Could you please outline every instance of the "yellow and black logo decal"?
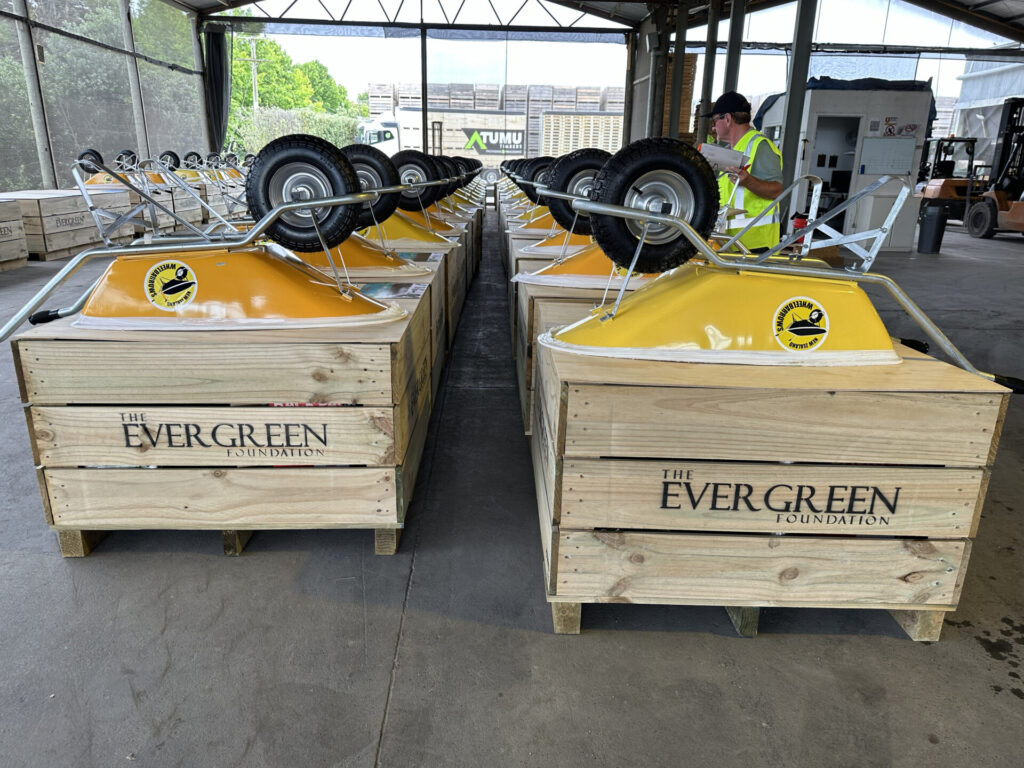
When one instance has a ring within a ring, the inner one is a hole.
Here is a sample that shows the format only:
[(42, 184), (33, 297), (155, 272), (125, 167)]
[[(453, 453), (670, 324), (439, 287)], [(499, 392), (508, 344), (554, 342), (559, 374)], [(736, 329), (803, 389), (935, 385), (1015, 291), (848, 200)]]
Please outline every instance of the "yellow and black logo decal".
[(774, 315), (774, 335), (778, 343), (785, 349), (793, 351), (808, 351), (819, 347), (828, 335), (829, 325), (828, 316), (823, 307), (814, 300), (806, 297), (793, 297), (779, 306)]
[(197, 289), (197, 280), (193, 270), (181, 261), (169, 260), (157, 264), (150, 268), (146, 274), (144, 288), (148, 300), (160, 310), (173, 312), (187, 306), (194, 299)]

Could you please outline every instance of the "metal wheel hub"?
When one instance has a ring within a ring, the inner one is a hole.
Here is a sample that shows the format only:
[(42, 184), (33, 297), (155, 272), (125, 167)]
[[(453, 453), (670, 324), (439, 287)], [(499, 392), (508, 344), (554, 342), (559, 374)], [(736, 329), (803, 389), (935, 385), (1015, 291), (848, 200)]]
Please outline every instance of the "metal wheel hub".
[[(398, 169), (401, 184), (415, 184), (425, 182), (429, 180), (424, 170), (416, 165), (406, 165)], [(418, 198), (420, 195), (420, 189), (402, 191), (402, 196), (408, 198)]]
[[(566, 186), (567, 193), (572, 195), (589, 199), (591, 190), (594, 186), (597, 170), (587, 169), (579, 172), (570, 178)], [(578, 212), (581, 217), (589, 218), (589, 214), (584, 212)]]
[[(666, 170), (656, 170), (644, 174), (633, 183), (623, 203), (624, 206), (654, 213), (669, 215), (689, 221), (694, 211), (695, 201), (693, 191), (688, 182), (676, 173)], [(668, 225), (653, 222), (648, 225), (645, 242), (657, 245), (675, 241), (680, 235), (677, 229)], [(626, 219), (626, 227), (639, 239), (644, 229), (644, 222)]]
[[(383, 180), (379, 174), (370, 166), (355, 163), (354, 168), (362, 191), (366, 191), (374, 189), (380, 189), (383, 185)], [(361, 206), (365, 209), (370, 208), (373, 203), (367, 202)]]
[[(313, 166), (303, 163), (288, 163), (275, 171), (270, 178), (268, 186), (268, 199), (271, 206), (275, 207), (283, 203), (322, 199), (334, 196), (330, 182), (322, 172)], [(313, 209), (299, 209), (282, 214), (281, 219), (293, 226), (309, 227), (313, 225), (312, 217), (315, 213), (317, 222), (324, 221), (330, 209), (321, 207)]]

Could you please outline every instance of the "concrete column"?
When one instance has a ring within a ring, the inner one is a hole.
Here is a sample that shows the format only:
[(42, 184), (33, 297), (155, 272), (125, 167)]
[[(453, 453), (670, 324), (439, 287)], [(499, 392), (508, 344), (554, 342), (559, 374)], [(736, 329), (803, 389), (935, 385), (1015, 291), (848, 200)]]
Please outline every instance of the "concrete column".
[(728, 43), (727, 47), (724, 81), (724, 91), (736, 91), (737, 87), (745, 21), (745, 0), (731, 0), (731, 7)]
[(810, 54), (818, 0), (798, 0), (794, 36), (794, 41), (787, 88), (785, 121), (783, 125), (783, 186), (791, 184), (796, 174), (799, 150), (800, 132), (803, 115)]
[[(26, 82), (27, 92), (39, 166), (44, 189), (56, 189), (57, 185), (55, 169), (46, 121), (35, 52), (35, 46), (30, 26), (22, 21), (17, 21), (15, 25), (17, 29), (20, 50)], [(28, 17), (26, 0), (14, 0), (13, 12)]]
[(192, 12), (188, 13), (193, 40), (194, 69), (200, 72), (201, 126), (203, 146), (205, 147), (205, 153), (213, 152), (210, 124), (209, 105), (207, 85), (207, 74), (200, 36), (200, 32), (197, 13)]
[(706, 45), (702, 88), (699, 109), (700, 116), (696, 138), (697, 143), (703, 142), (709, 131), (709, 119), (703, 116), (710, 108), (714, 101), (714, 96), (712, 92), (718, 37), (718, 27), (722, 0), (710, 0), (708, 7), (708, 33)]
[[(128, 76), (129, 86), (132, 102), (138, 155), (140, 159), (147, 158), (151, 156), (138, 68), (138, 59), (134, 56), (128, 56)], [(124, 45), (127, 50), (134, 53), (135, 49), (134, 37), (131, 21), (130, 0), (120, 0), (120, 8)]]
[[(681, 106), (687, 25), (689, 12), (690, 0), (681, 0), (678, 5), (675, 27), (675, 37), (672, 76), (672, 83), (669, 104), (669, 115), (668, 136), (672, 138), (678, 138), (680, 134), (679, 126), (681, 117)], [(689, 119), (687, 125), (689, 129)]]

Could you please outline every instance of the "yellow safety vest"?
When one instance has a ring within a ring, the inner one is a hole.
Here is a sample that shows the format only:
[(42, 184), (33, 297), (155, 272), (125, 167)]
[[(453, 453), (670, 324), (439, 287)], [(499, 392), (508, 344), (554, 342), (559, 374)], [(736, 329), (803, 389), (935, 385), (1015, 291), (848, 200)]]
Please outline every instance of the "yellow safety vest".
[[(771, 204), (772, 200), (756, 196), (753, 192), (732, 182), (727, 174), (723, 174), (719, 180), (720, 201), (732, 208), (746, 210), (726, 220), (727, 234), (733, 235), (743, 229), (746, 225)], [(780, 242), (780, 231), (778, 209), (776, 208), (745, 233), (741, 241), (748, 249), (771, 248)], [(760, 145), (764, 142), (781, 159), (781, 151), (765, 136), (752, 128), (732, 148), (748, 155), (753, 163), (753, 159)], [(747, 147), (752, 144), (751, 150), (747, 153)]]

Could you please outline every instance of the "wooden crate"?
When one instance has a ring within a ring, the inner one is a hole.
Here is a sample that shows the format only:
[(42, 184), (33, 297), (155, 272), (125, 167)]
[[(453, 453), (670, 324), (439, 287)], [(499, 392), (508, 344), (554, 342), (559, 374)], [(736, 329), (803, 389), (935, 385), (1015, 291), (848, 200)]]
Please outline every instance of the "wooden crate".
[[(509, 254), (507, 267), (512, 277), (520, 273), (532, 273), (550, 264), (553, 259), (545, 257), (520, 253), (520, 246), (516, 246)], [(519, 295), (522, 285), (510, 278), (507, 284), (507, 297), (509, 312), (509, 327), (513, 357), (517, 355), (516, 335), (519, 322)]]
[(400, 257), (411, 260), (440, 256), (443, 264), (446, 291), (445, 308), (447, 316), (446, 323), (448, 335), (447, 344), (449, 348), (453, 342), (459, 318), (465, 301), (467, 281), (466, 275), (467, 261), (465, 247), (460, 243), (456, 243), (441, 250), (436, 245), (428, 245), (421, 249), (403, 246), (396, 254)]
[(269, 529), (374, 528), (379, 553), (393, 552), (410, 501), (429, 416), (429, 303), (415, 299), (400, 301), (410, 314), (401, 321), (366, 327), (244, 331), (106, 331), (79, 329), (64, 319), (27, 331), (12, 342), (47, 522), (59, 533), (64, 555), (85, 554), (95, 531), (118, 529), (209, 529), (225, 531), (236, 552), (244, 532)]
[[(525, 434), (532, 435), (536, 357), (535, 343), (539, 335), (556, 327), (564, 326), (581, 319), (593, 308), (601, 303), (604, 293), (602, 289), (535, 285), (523, 283), (518, 287), (514, 351), (517, 373), (517, 377)], [(614, 299), (618, 288), (616, 287), (608, 293), (609, 301)]]
[(27, 259), (28, 253), (25, 233), (20, 204), (15, 200), (0, 199), (0, 271), (23, 265)]
[(183, 189), (172, 189), (172, 208), (173, 212), (187, 222), (195, 224), (203, 221), (204, 215), (209, 213), (204, 211), (202, 203), (202, 197), (198, 189), (195, 190), (197, 195), (199, 195), (199, 199)]
[(443, 254), (430, 254), (429, 257), (438, 256), (438, 260), (422, 263), (433, 270), (430, 275), (403, 277), (353, 278), (361, 291), (382, 300), (405, 299), (414, 296), (420, 297), (429, 307), (431, 378), (431, 403), (435, 399), (447, 353), (448, 344), (446, 303), (447, 297), (443, 264)]
[[(4, 194), (4, 199), (17, 200), (23, 224), (27, 251), (31, 257), (43, 260), (62, 257), (72, 252), (76, 253), (86, 248), (102, 244), (101, 237), (83, 196), (76, 190), (27, 190)], [(129, 205), (129, 194), (124, 191), (98, 190), (91, 193), (94, 205), (115, 213), (127, 212)], [(130, 228), (126, 226), (116, 232), (118, 237), (130, 234)]]
[(759, 606), (889, 609), (914, 640), (938, 640), (943, 614), (956, 609), (1008, 400), (1008, 392), (991, 382), (907, 349), (901, 365), (851, 368), (795, 368), (653, 362), (579, 356), (538, 346), (532, 447), (548, 600), (552, 603), (556, 632), (579, 632), (580, 604), (591, 602), (727, 605), (738, 628), (754, 633)]

